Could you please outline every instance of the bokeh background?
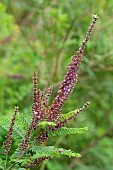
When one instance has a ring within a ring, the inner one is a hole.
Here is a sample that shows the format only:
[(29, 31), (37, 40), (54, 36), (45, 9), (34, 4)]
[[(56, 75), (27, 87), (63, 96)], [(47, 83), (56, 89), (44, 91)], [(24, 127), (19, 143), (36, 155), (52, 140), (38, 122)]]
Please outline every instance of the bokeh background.
[[(92, 35), (87, 45), (84, 55), (83, 60), (79, 73), (79, 80), (72, 94), (62, 109), (63, 114), (80, 107), (87, 101), (92, 102), (89, 108), (78, 116), (76, 120), (72, 121), (67, 125), (70, 127), (89, 127), (87, 134), (66, 136), (53, 139), (50, 143), (56, 146), (64, 147), (68, 149), (70, 148), (74, 151), (82, 154), (82, 158), (78, 159), (74, 159), (66, 157), (50, 160), (43, 166), (43, 170), (113, 170), (113, 90), (113, 0), (103, 0), (99, 1), (87, 0), (25, 0), (1, 0), (0, 3), (0, 116), (5, 116), (12, 115), (14, 106), (18, 105), (21, 111), (29, 118), (31, 113), (32, 97), (32, 87), (33, 89), (32, 79), (33, 73), (35, 69), (38, 73), (39, 87), (40, 89), (46, 91), (47, 87), (54, 85), (54, 90), (51, 101), (55, 96), (59, 86), (65, 74), (68, 63), (71, 61), (71, 56), (75, 54), (85, 36), (88, 27), (92, 19), (92, 14), (97, 14), (99, 18), (96, 24)], [(0, 127), (0, 147), (5, 138), (6, 131)]]

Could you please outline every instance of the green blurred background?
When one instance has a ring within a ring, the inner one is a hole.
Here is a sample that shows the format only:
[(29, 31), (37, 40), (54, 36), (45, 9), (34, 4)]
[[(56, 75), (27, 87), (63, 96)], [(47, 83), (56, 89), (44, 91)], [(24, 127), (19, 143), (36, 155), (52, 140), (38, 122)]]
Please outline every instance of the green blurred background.
[[(88, 43), (84, 54), (84, 58), (79, 73), (79, 80), (72, 94), (64, 106), (61, 112), (66, 113), (80, 107), (87, 101), (92, 102), (89, 108), (78, 116), (76, 120), (72, 121), (67, 125), (70, 127), (83, 127), (87, 126), (89, 130), (86, 134), (56, 138), (49, 142), (49, 144), (57, 146), (62, 146), (68, 149), (70, 148), (74, 151), (82, 154), (82, 158), (78, 159), (75, 159), (64, 157), (48, 161), (43, 168), (43, 170), (113, 170), (113, 113), (112, 109), (113, 93), (113, 0), (94, 0), (46, 0), (1, 0), (0, 3), (0, 116), (13, 115), (13, 106), (18, 105), (21, 111), (30, 119), (32, 100), (32, 87), (33, 89), (32, 79), (33, 73), (35, 69), (38, 72), (39, 88), (45, 90), (52, 85), (54, 86), (54, 91), (51, 100), (55, 97), (56, 93), (66, 71), (66, 67), (71, 60), (71, 56), (77, 51), (85, 35), (92, 18), (92, 14), (97, 14), (99, 18), (96, 24), (92, 35)], [(6, 131), (0, 128), (0, 146), (5, 139)]]

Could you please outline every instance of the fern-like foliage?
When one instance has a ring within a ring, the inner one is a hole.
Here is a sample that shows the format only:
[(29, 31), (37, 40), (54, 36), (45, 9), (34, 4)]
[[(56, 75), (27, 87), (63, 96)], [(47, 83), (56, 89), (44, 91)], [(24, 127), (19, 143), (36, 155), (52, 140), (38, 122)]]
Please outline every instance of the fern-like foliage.
[(48, 156), (52, 158), (55, 157), (60, 157), (60, 155), (66, 155), (70, 157), (80, 157), (81, 155), (77, 153), (75, 153), (69, 149), (70, 150), (68, 150), (61, 148), (56, 148), (53, 146), (32, 146), (30, 149), (35, 153), (32, 157), (33, 160), (44, 156), (48, 157)]
[[(14, 152), (10, 158), (11, 161), (15, 163), (20, 163), (22, 166), (28, 163), (29, 161), (30, 163), (30, 158), (31, 154), (22, 152), (21, 153), (18, 147), (15, 152)], [(23, 155), (24, 155), (24, 156), (23, 157)]]
[(61, 118), (59, 119), (62, 121), (66, 119), (68, 119), (72, 116), (74, 116), (77, 112), (79, 110), (75, 110), (68, 113), (64, 114), (63, 114)]
[(16, 125), (17, 123), (25, 134), (26, 130), (28, 130), (30, 123), (23, 113), (22, 113), (18, 115), (16, 121)]
[(73, 134), (80, 134), (84, 133), (89, 129), (87, 127), (81, 128), (68, 128), (64, 127), (55, 131), (49, 131), (49, 135), (50, 137), (57, 136), (67, 135), (68, 133), (68, 135)]
[[(17, 117), (16, 121), (15, 122), (13, 134), (13, 138), (16, 139), (20, 139), (24, 138), (26, 130), (28, 130), (29, 125), (30, 123), (27, 119), (23, 113), (21, 115), (20, 113)], [(10, 124), (11, 120), (10, 119), (5, 117), (1, 117), (0, 120), (0, 125), (7, 131), (8, 131)]]
[[(65, 155), (71, 157), (81, 157), (81, 155), (70, 150), (71, 149), (67, 150), (62, 148), (56, 148), (53, 146), (38, 146), (32, 145), (29, 149), (30, 152), (28, 153), (20, 152), (20, 150), (18, 149), (14, 152), (10, 159), (12, 162), (21, 164), (23, 166), (30, 163), (32, 161), (43, 158), (43, 157), (47, 157), (51, 158), (56, 157), (60, 157), (61, 155)], [(24, 158), (23, 156), (24, 154)]]
[[(22, 132), (22, 128), (19, 127), (17, 122), (16, 124), (15, 122), (13, 134), (13, 138), (17, 141), (18, 139), (20, 141), (23, 137), (24, 139), (24, 133)], [(9, 119), (5, 117), (1, 117), (0, 120), (0, 125), (7, 131), (8, 131), (10, 124), (10, 119)], [(22, 125), (21, 127), (23, 127)], [(20, 125), (20, 124), (19, 123), (19, 125)]]

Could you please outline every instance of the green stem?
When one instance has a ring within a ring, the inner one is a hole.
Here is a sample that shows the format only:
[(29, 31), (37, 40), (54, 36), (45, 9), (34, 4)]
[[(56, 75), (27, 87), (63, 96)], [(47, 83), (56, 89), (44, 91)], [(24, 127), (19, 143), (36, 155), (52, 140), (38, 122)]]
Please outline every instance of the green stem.
[(47, 160), (43, 162), (40, 168), (40, 170), (45, 170), (45, 167), (48, 160)]
[(7, 170), (10, 170), (15, 164), (14, 162)]
[(59, 138), (56, 142), (54, 146), (57, 147), (59, 146), (61, 142), (65, 139), (65, 136), (63, 136), (59, 137)]
[(8, 154), (7, 152), (6, 157), (5, 168), (5, 170), (7, 170), (7, 164)]

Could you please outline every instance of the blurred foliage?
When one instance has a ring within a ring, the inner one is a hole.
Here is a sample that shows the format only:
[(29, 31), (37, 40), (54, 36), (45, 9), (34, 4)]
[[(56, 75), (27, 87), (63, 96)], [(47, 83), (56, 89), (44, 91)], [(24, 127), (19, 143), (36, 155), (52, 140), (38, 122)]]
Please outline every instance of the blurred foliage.
[[(113, 89), (113, 46), (112, 48), (113, 40), (113, 0), (90, 1), (76, 0), (77, 1), (69, 0), (62, 1), (60, 0), (45, 0), (1, 0), (0, 7), (0, 102), (1, 100), (0, 109), (0, 116), (5, 115), (12, 114), (14, 105), (18, 105), (21, 111), (29, 117), (31, 111), (32, 93), (32, 79), (33, 71), (36, 70), (39, 78), (39, 88), (46, 90), (49, 85), (54, 85), (54, 90), (53, 97), (55, 96), (59, 85), (66, 71), (66, 69), (71, 57), (79, 47), (86, 33), (89, 24), (91, 20), (91, 15), (97, 13), (99, 18), (94, 31), (89, 42), (88, 43), (84, 55), (84, 59), (79, 72), (79, 81), (72, 95), (63, 108), (63, 112), (66, 113), (82, 106), (84, 102), (88, 100), (91, 102), (91, 106), (83, 113), (78, 118), (76, 122), (76, 127), (82, 127), (86, 126), (90, 129), (86, 134), (73, 138), (73, 136), (68, 136), (50, 141), (49, 141), (51, 145), (55, 141), (55, 145), (67, 148), (71, 145), (72, 150), (75, 150), (83, 155), (83, 157), (79, 159), (69, 159), (65, 158), (49, 161), (45, 164), (43, 166), (41, 170), (53, 170), (51, 169), (58, 170), (62, 169), (69, 170), (95, 170), (113, 170), (113, 156), (112, 152), (113, 144), (113, 116), (112, 111)], [(5, 132), (0, 128), (0, 142), (1, 146), (4, 139)], [(75, 121), (71, 121), (71, 127), (75, 127)]]
[(6, 8), (1, 2), (0, 5), (0, 26), (1, 24), (0, 31), (0, 40), (1, 40), (6, 37), (11, 35), (13, 33), (14, 29), (14, 23), (13, 16), (6, 13)]

